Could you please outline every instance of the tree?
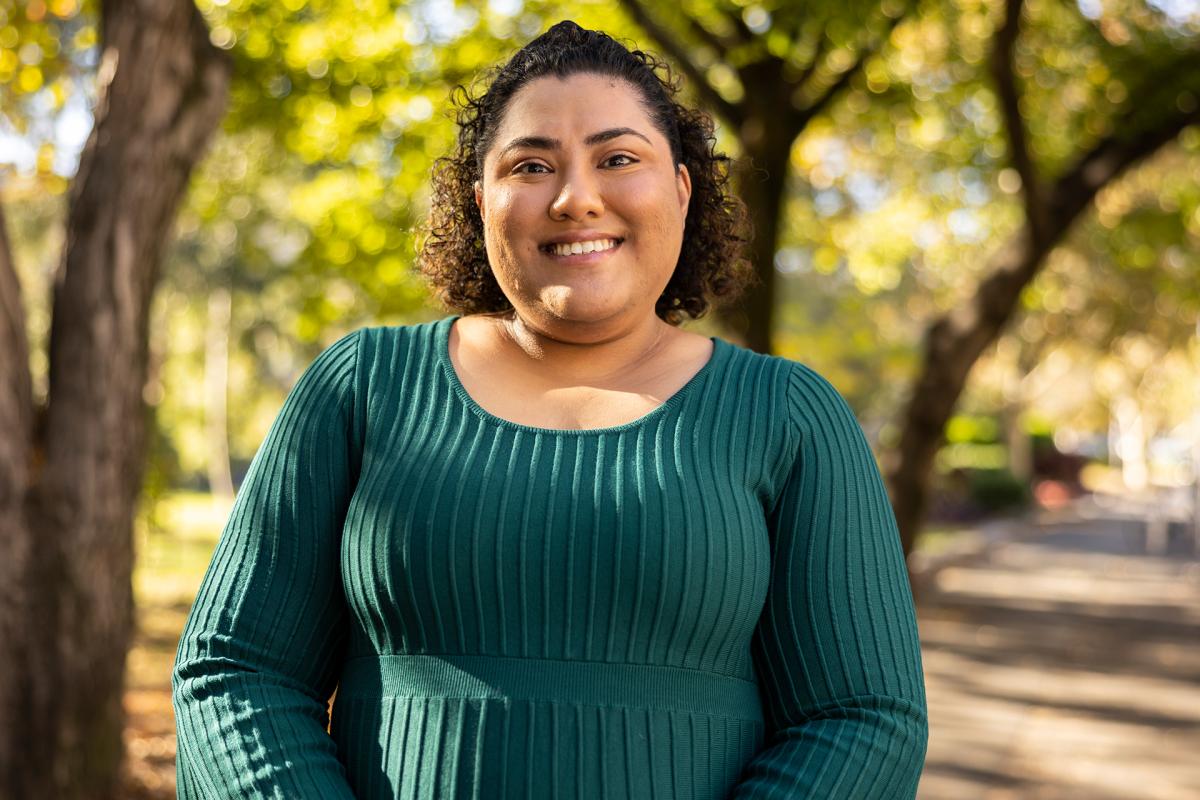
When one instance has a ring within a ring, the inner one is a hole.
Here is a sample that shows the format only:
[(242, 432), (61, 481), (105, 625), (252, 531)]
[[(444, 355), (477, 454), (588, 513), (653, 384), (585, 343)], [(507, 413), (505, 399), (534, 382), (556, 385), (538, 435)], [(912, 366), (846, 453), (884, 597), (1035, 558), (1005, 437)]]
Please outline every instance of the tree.
[[(1024, 0), (1006, 0), (1004, 17), (993, 37), (990, 67), (1008, 140), (1008, 158), (1020, 181), (1024, 217), (1020, 229), (990, 257), (988, 272), (967, 303), (930, 321), (922, 342), (922, 363), (901, 419), (902, 432), (893, 465), (887, 474), (905, 553), (911, 552), (925, 512), (934, 457), (944, 440), (944, 430), (978, 357), (999, 337), (1015, 313), (1022, 293), (1044, 267), (1049, 256), (1103, 188), (1174, 140), (1189, 125), (1200, 121), (1200, 48), (1159, 39), (1157, 48), (1124, 49), (1126, 42), (1114, 45), (1088, 24), (1081, 26), (1077, 11), (1059, 25), (1043, 24), (1029, 29), (1029, 37), (1040, 43), (1065, 33), (1079, 35), (1099, 52), (1104, 63), (1122, 75), (1130, 87), (1106, 126), (1108, 131), (1083, 148), (1067, 153), (1053, 166), (1038, 164), (1030, 147), (1031, 125), (1045, 124), (1022, 110), (1021, 57), (1017, 50)], [(1063, 12), (1054, 4), (1037, 10), (1048, 15)]]
[(195, 6), (185, 0), (158, 0), (152, 4), (105, 0), (100, 5), (101, 44), (95, 124), (70, 191), (66, 244), (55, 283), (49, 353), (49, 395), (45, 407), (34, 408), (23, 309), (7, 236), (0, 234), (0, 429), (13, 433), (0, 441), (0, 634), (10, 653), (0, 677), (0, 708), (7, 723), (0, 731), (0, 786), (7, 797), (116, 797), (122, 750), (124, 664), (133, 622), (131, 583), (133, 514), (141, 483), (147, 413), (143, 399), (147, 368), (149, 308), (174, 216), (193, 168), (223, 116), (231, 70), (229, 59), (210, 43), (208, 29)]

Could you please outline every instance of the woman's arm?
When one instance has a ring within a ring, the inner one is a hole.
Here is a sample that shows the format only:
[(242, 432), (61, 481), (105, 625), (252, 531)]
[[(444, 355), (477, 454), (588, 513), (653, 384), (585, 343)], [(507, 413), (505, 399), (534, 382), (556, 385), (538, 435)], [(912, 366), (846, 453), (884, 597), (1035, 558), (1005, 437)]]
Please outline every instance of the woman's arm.
[(297, 382), (250, 465), (182, 633), (173, 674), (173, 700), (176, 718), (178, 790), (180, 799), (271, 798), (350, 799), (354, 798), (327, 728), (327, 702), (337, 680), (348, 620), (340, 579), (339, 552), (343, 520), (361, 461), (361, 403), (356, 394), (357, 352), (361, 330), (341, 338), (318, 356)]
[(790, 395), (799, 433), (798, 457), (769, 521), (772, 555), (771, 585), (751, 647), (769, 731), (766, 746), (746, 765), (732, 798), (811, 798), (823, 800), (895, 800), (914, 797), (924, 762), (928, 735), (926, 699), (915, 612), (895, 519), (869, 445), (845, 400), (826, 380), (806, 366), (797, 363), (791, 377)]

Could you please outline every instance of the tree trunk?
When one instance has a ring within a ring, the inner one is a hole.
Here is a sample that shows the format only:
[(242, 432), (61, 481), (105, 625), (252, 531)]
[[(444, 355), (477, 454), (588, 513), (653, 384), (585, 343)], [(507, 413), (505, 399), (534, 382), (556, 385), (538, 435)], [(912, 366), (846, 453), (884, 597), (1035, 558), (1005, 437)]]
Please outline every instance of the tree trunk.
[[(24, 388), (0, 401), (0, 424), (18, 434), (5, 440), (0, 477), (0, 502), (25, 514), (3, 514), (5, 549), (38, 576), (5, 593), (0, 618), (8, 651), (22, 656), (6, 660), (0, 680), (7, 729), (0, 737), (1, 784), (15, 797), (116, 798), (122, 757), (124, 665), (133, 625), (132, 572), (132, 523), (141, 481), (148, 413), (142, 398), (147, 369), (148, 313), (164, 247), (191, 172), (223, 115), (231, 70), (229, 58), (210, 43), (202, 15), (186, 0), (105, 0), (101, 10), (102, 54), (98, 71), (95, 122), (69, 195), (66, 246), (55, 280), (49, 350), (49, 388), (44, 427), (33, 429)], [(27, 384), (27, 344), (11, 333), (21, 316), (14, 285), (0, 262), (0, 294), (6, 314), (0, 338), (0, 385)]]
[(4, 646), (4, 671), (0, 686), (0, 744), (0, 797), (34, 797), (25, 781), (25, 764), (52, 764), (47, 710), (54, 708), (54, 687), (36, 679), (52, 670), (54, 641), (47, 604), (53, 593), (38, 594), (35, 589), (42, 585), (41, 562), (37, 548), (41, 543), (28, 527), (26, 505), (33, 464), (34, 410), (24, 310), (2, 207), (0, 207), (0, 430), (6, 432), (0, 438), (0, 640)]
[(790, 131), (782, 135), (779, 130), (766, 134), (761, 131), (771, 131), (771, 125), (752, 117), (745, 127), (751, 135), (742, 137), (746, 149), (743, 159), (739, 162), (736, 178), (740, 196), (745, 203), (754, 228), (750, 256), (759, 281), (750, 287), (737, 307), (725, 309), (720, 313), (723, 323), (740, 338), (744, 346), (761, 353), (771, 353), (777, 280), (774, 259), (781, 227), (780, 219), (789, 169), (790, 144), (793, 137)]

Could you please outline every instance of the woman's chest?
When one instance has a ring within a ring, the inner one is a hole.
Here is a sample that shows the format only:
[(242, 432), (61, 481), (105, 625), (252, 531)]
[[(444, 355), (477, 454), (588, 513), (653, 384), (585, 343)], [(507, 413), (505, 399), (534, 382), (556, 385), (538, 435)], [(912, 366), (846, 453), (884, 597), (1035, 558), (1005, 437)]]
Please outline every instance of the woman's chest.
[(476, 404), (490, 415), (517, 425), (540, 429), (582, 431), (623, 426), (638, 420), (656, 410), (675, 388), (648, 386), (644, 392), (619, 391), (588, 387), (553, 388), (533, 392), (526, 388), (509, 392), (504, 386), (464, 381), (464, 387)]
[(367, 639), (380, 652), (459, 652), (663, 663), (735, 672), (743, 667), (744, 648), (765, 599), (771, 561), (759, 471), (711, 446), (706, 432), (675, 418), (606, 435), (549, 435), (482, 424), (473, 416), (465, 416), (434, 429), (369, 444), (343, 536), (342, 563), (347, 600)]

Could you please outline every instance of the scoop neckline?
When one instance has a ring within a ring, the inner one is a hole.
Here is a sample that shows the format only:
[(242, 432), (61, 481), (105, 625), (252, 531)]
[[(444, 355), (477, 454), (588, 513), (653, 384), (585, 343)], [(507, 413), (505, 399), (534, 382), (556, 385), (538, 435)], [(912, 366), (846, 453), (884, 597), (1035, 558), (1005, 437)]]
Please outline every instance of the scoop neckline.
[(435, 335), (437, 356), (445, 377), (462, 404), (478, 417), (492, 425), (519, 431), (545, 435), (585, 436), (619, 433), (643, 426), (666, 414), (684, 400), (716, 367), (725, 354), (726, 343), (718, 337), (708, 336), (714, 347), (708, 360), (690, 379), (663, 402), (642, 416), (621, 425), (598, 428), (577, 429), (546, 428), (527, 425), (497, 416), (485, 409), (474, 400), (461, 382), (449, 355), (449, 335), (454, 322), (462, 316), (457, 314), (446, 317), (438, 324)]

